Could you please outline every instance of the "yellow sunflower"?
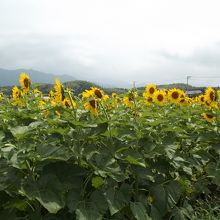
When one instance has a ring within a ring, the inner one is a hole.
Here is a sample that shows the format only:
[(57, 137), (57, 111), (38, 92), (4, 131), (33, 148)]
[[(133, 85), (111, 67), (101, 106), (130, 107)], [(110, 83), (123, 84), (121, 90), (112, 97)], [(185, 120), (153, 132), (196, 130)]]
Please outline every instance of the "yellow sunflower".
[(36, 89), (33, 90), (34, 96), (37, 97), (41, 97), (43, 95), (41, 91), (36, 88)]
[(113, 92), (112, 95), (112, 99), (113, 97), (114, 102), (119, 103), (120, 103), (120, 100), (121, 102), (119, 95), (118, 97), (117, 93)]
[(94, 87), (92, 87), (91, 90), (93, 92), (93, 96), (96, 98), (103, 100), (107, 100), (109, 98), (108, 95), (105, 94), (104, 91), (98, 88)]
[(16, 101), (20, 99), (21, 97), (21, 93), (20, 89), (16, 86), (15, 85), (12, 89), (12, 97), (14, 101)]
[(219, 107), (218, 108), (218, 103), (216, 101), (210, 102), (206, 101), (204, 102), (205, 106), (206, 107), (210, 109), (218, 109)]
[(167, 97), (166, 96), (166, 92), (161, 90), (157, 90), (154, 94), (153, 98), (154, 102), (160, 105), (164, 105), (166, 102)]
[(126, 106), (130, 108), (134, 108), (135, 104), (135, 100), (137, 97), (137, 93), (133, 91), (129, 92), (123, 99), (123, 102)]
[(218, 101), (220, 101), (220, 88), (217, 92), (218, 97)]
[(24, 73), (21, 73), (19, 80), (21, 88), (23, 89), (23, 93), (26, 94), (29, 90), (31, 83), (30, 78), (27, 74), (23, 72)]
[(76, 106), (76, 104), (73, 100), (71, 104), (71, 101), (67, 98), (65, 98), (63, 101), (63, 106), (67, 108), (74, 108), (75, 110)]
[(149, 106), (150, 105), (154, 102), (154, 100), (153, 96), (144, 96), (144, 103)]
[(51, 90), (49, 93), (49, 97), (51, 98), (54, 97), (54, 91)]
[(42, 100), (41, 99), (38, 103), (38, 107), (41, 109), (43, 109), (45, 106), (46, 104), (47, 103)]
[(0, 93), (0, 101), (2, 101), (3, 97), (3, 93)]
[(215, 101), (216, 96), (215, 91), (213, 88), (209, 87), (208, 87), (205, 92), (205, 93), (204, 97), (205, 101), (210, 103), (214, 101)]
[(117, 93), (113, 92), (112, 94), (112, 98), (117, 98), (118, 97)]
[(134, 101), (132, 100), (131, 99), (129, 96), (125, 96), (123, 99), (123, 103), (128, 107), (130, 108), (134, 108)]
[(82, 98), (85, 99), (89, 98), (93, 96), (93, 91), (91, 90), (84, 90), (86, 91), (82, 92)]
[(97, 108), (98, 104), (96, 100), (94, 99), (92, 99), (90, 100), (84, 104), (85, 111), (86, 110), (90, 112), (94, 115), (97, 116), (98, 114)]
[(182, 96), (183, 98), (183, 91), (179, 89), (175, 88), (174, 88), (168, 91), (170, 92), (168, 92), (169, 100), (173, 103), (177, 103), (175, 104), (179, 103), (179, 102), (181, 98)]
[(197, 98), (197, 103), (200, 104), (204, 104), (205, 103), (205, 99), (204, 95), (199, 95)]
[(216, 119), (217, 118), (212, 115), (208, 113), (203, 113), (202, 115), (203, 117), (206, 121), (211, 123), (215, 121)]
[(153, 96), (153, 95), (156, 91), (157, 89), (155, 84), (148, 84), (146, 87), (144, 94), (145, 92), (145, 96), (149, 95), (147, 96)]
[(62, 105), (62, 102), (64, 98), (64, 92), (63, 87), (59, 80), (55, 80), (54, 88), (54, 92), (49, 95), (51, 95), (53, 99), (52, 100), (52, 104), (58, 105)]
[(179, 105), (182, 106), (187, 106), (191, 105), (193, 101), (192, 102), (192, 98), (191, 100), (188, 96), (181, 96), (180, 100), (179, 101)]

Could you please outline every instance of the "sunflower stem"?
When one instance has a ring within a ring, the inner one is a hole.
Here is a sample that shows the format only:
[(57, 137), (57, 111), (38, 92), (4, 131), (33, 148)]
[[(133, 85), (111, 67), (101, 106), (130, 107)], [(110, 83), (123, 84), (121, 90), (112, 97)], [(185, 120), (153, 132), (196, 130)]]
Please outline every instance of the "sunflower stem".
[(109, 131), (109, 135), (112, 142), (112, 136), (110, 122), (110, 118), (106, 110), (106, 109), (100, 101), (100, 106), (101, 106), (105, 116), (109, 123), (108, 129)]
[(76, 115), (77, 117), (76, 112), (73, 102), (73, 99), (71, 93), (69, 89), (67, 89), (67, 93), (69, 97), (72, 108), (74, 112), (74, 116), (76, 121)]

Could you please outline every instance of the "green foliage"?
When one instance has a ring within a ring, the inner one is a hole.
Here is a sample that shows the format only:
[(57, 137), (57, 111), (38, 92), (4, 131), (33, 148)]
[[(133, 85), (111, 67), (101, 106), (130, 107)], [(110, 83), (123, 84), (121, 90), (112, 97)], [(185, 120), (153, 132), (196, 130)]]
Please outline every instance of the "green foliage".
[[(82, 110), (82, 103), (78, 103), (78, 110), (73, 110), (57, 106), (46, 105), (45, 109), (39, 109), (34, 97), (27, 97), (26, 103), (24, 107), (13, 106), (6, 97), (0, 104), (0, 219), (75, 219), (86, 220), (109, 219), (116, 220), (127, 219), (132, 220), (159, 219), (191, 219), (193, 215), (198, 217), (195, 201), (204, 197), (211, 197), (220, 193), (220, 140), (219, 111), (215, 112), (216, 122), (209, 123), (202, 119), (203, 108), (199, 107), (182, 107), (171, 105), (161, 107), (154, 105), (147, 107), (143, 105), (134, 110), (127, 109), (121, 105), (117, 108), (100, 111), (98, 117), (94, 117)], [(218, 210), (212, 214), (219, 216)], [(56, 110), (60, 112), (60, 116), (56, 114)]]

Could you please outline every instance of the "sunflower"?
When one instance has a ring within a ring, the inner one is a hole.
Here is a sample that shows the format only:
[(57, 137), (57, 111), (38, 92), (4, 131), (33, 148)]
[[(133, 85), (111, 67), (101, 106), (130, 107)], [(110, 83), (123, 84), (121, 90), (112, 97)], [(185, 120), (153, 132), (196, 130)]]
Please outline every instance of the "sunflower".
[(134, 108), (134, 101), (132, 100), (131, 99), (129, 96), (125, 96), (123, 99), (123, 103), (128, 107), (130, 108)]
[(14, 101), (16, 101), (20, 99), (21, 97), (21, 93), (20, 89), (16, 86), (15, 85), (12, 89), (12, 97)]
[(37, 88), (32, 91), (36, 94), (42, 94), (42, 92), (38, 89)]
[(206, 101), (204, 102), (205, 106), (206, 107), (210, 109), (219, 109), (218, 104), (216, 101), (210, 102)]
[(0, 101), (2, 101), (3, 97), (3, 93), (0, 93)]
[(19, 80), (22, 90), (23, 88), (23, 93), (26, 94), (29, 90), (31, 83), (30, 78), (27, 74), (23, 72), (24, 73), (21, 73)]
[(179, 103), (179, 102), (181, 98), (181, 96), (182, 98), (184, 94), (182, 90), (175, 88), (174, 88), (168, 91), (170, 92), (168, 92), (169, 100), (173, 103)]
[(50, 98), (54, 97), (54, 91), (51, 90), (48, 95), (49, 95)]
[(154, 101), (154, 97), (152, 96), (144, 96), (144, 103), (148, 105), (151, 105)]
[(46, 104), (47, 103), (42, 100), (41, 99), (38, 103), (38, 107), (41, 109), (43, 109), (45, 106)]
[(96, 98), (103, 99), (104, 93), (101, 89), (94, 87), (92, 87), (91, 90), (92, 90), (94, 95), (95, 95)]
[(192, 98), (191, 100), (188, 96), (181, 96), (180, 100), (179, 101), (179, 105), (182, 106), (187, 106), (191, 105), (193, 101), (192, 102)]
[(167, 100), (166, 96), (166, 92), (161, 90), (157, 90), (154, 94), (153, 98), (154, 102), (160, 105), (164, 105), (166, 102), (166, 98)]
[(113, 92), (112, 94), (112, 98), (117, 98), (118, 97), (117, 93)]
[(52, 98), (52, 104), (57, 105), (62, 105), (62, 101), (64, 100), (64, 92), (63, 87), (59, 80), (55, 80), (54, 88), (54, 92), (50, 92), (50, 94), (49, 94)]
[(216, 97), (215, 90), (212, 88), (210, 87), (206, 89), (204, 97), (205, 101), (206, 101), (210, 103), (214, 101), (215, 101)]
[(217, 92), (218, 98), (219, 102), (220, 100), (220, 88)]
[(82, 92), (82, 98), (85, 99), (89, 98), (93, 96), (93, 91), (91, 90), (84, 90), (86, 91)]
[(130, 108), (134, 108), (135, 104), (135, 100), (137, 97), (137, 93), (133, 91), (131, 91), (123, 98), (123, 102), (126, 106)]
[(94, 97), (99, 99), (102, 100), (107, 100), (109, 98), (108, 95), (105, 95), (103, 90), (100, 89), (95, 87), (92, 87), (91, 90), (93, 94)]
[(67, 98), (65, 98), (63, 101), (63, 106), (67, 108), (74, 108), (75, 110), (76, 106), (76, 104), (73, 100), (71, 104), (71, 101)]
[(112, 97), (114, 104), (113, 103), (114, 106), (121, 102), (121, 100), (119, 96), (118, 97), (117, 93), (113, 92), (112, 95)]
[(97, 116), (98, 115), (97, 108), (98, 104), (96, 100), (94, 99), (92, 99), (90, 100), (84, 104), (84, 106), (85, 110), (90, 111), (93, 115)]
[(156, 90), (156, 85), (152, 84), (148, 84), (146, 87), (145, 92), (144, 92), (146, 95), (153, 96), (153, 94), (156, 92), (157, 88)]
[(204, 119), (208, 122), (210, 122), (210, 123), (215, 121), (216, 117), (215, 117), (212, 115), (208, 113), (203, 113), (202, 115)]
[(42, 97), (42, 95), (43, 95), (41, 91), (36, 88), (36, 89), (33, 90), (34, 96), (37, 97)]
[(199, 95), (197, 98), (197, 103), (202, 104), (204, 104), (205, 100), (205, 99), (204, 95)]

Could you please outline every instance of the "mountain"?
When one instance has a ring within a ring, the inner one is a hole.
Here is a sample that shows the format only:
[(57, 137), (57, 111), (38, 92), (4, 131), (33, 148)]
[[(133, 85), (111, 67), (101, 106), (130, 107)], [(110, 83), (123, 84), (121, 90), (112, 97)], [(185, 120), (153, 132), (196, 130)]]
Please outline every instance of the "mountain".
[(24, 72), (28, 74), (30, 76), (32, 84), (33, 83), (44, 83), (53, 84), (55, 79), (59, 79), (62, 82), (71, 81), (75, 80), (75, 78), (71, 76), (67, 75), (56, 75), (48, 73), (46, 73), (31, 69), (20, 69), (12, 70), (4, 69), (0, 68), (0, 86), (7, 86), (18, 85), (19, 83), (19, 77), (22, 72)]

